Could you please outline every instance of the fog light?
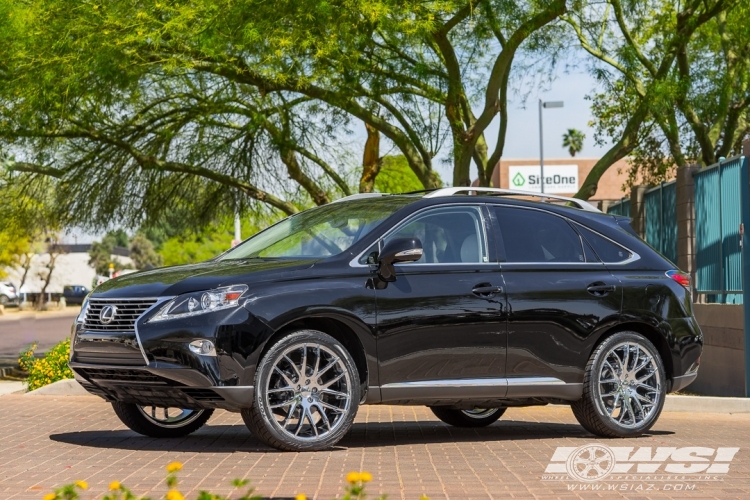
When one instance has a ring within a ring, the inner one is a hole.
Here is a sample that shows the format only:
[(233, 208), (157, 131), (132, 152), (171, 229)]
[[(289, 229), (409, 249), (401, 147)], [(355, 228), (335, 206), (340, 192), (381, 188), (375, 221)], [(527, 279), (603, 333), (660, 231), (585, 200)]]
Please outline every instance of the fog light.
[(191, 351), (197, 354), (205, 356), (216, 356), (216, 353), (214, 345), (211, 341), (207, 340), (195, 340), (190, 343), (189, 347)]

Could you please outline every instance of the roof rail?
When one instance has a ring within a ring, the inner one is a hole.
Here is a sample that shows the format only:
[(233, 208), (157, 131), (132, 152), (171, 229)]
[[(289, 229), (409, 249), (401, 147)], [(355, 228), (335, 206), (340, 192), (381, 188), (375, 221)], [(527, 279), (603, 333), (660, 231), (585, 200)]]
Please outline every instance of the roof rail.
[(385, 195), (388, 193), (376, 193), (373, 192), (369, 193), (358, 193), (341, 198), (333, 201), (332, 203), (357, 199), (369, 198), (374, 197), (380, 197)]
[(431, 192), (424, 196), (424, 198), (433, 198), (445, 196), (452, 196), (461, 193), (487, 193), (488, 195), (527, 196), (541, 198), (543, 202), (546, 199), (564, 201), (573, 204), (582, 210), (594, 212), (601, 212), (598, 208), (583, 200), (569, 197), (517, 190), (495, 188), (475, 187), (448, 187)]

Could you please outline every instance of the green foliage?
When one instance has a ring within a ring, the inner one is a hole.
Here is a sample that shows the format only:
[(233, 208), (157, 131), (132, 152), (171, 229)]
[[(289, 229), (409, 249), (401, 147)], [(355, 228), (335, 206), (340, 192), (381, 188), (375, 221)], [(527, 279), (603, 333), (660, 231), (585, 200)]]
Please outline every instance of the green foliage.
[(29, 252), (31, 247), (30, 242), (21, 231), (15, 230), (5, 230), (0, 232), (0, 278), (4, 278), (7, 274), (4, 268), (9, 267), (13, 267), (21, 264), (22, 256)]
[(423, 190), (424, 186), (410, 168), (406, 159), (402, 154), (397, 156), (386, 156), (382, 158), (380, 171), (376, 177), (374, 186), (376, 191), (383, 193), (402, 193), (414, 191)]
[[(230, 248), (234, 237), (234, 219), (227, 217), (214, 224), (207, 225), (200, 232), (190, 231), (167, 239), (163, 244), (159, 252), (163, 260), (163, 264), (169, 266), (200, 262), (208, 260), (217, 256)], [(274, 220), (256, 216), (252, 217), (247, 216), (242, 218), (241, 231), (244, 240), (265, 227)]]
[(130, 242), (130, 257), (132, 258), (135, 268), (141, 270), (163, 266), (163, 257), (157, 253), (152, 242), (142, 233), (137, 233)]
[[(125, 264), (115, 257), (113, 257), (114, 247), (117, 246), (127, 247), (128, 243), (127, 234), (121, 230), (109, 231), (103, 238), (101, 242), (94, 242), (89, 252), (89, 265), (94, 268), (97, 274), (106, 276), (109, 272), (109, 266), (113, 263), (115, 271), (133, 268), (129, 264)], [(124, 245), (122, 245), (123, 241), (124, 234)]]
[(56, 345), (46, 352), (44, 357), (40, 359), (34, 358), (34, 353), (37, 347), (36, 343), (31, 344), (27, 350), (21, 353), (18, 361), (21, 368), (28, 372), (29, 375), (26, 381), (28, 390), (31, 391), (60, 380), (74, 378), (73, 374), (68, 365), (68, 361), (70, 357), (70, 340), (69, 338)]
[(562, 146), (568, 149), (569, 153), (573, 158), (579, 152), (583, 149), (583, 143), (586, 137), (584, 133), (576, 129), (568, 129), (566, 133), (563, 135), (563, 139)]
[[(347, 484), (344, 488), (343, 500), (363, 500), (367, 499), (366, 484), (374, 479), (369, 472), (351, 472), (346, 475)], [(89, 489), (89, 485), (86, 481), (78, 480), (45, 495), (42, 500), (81, 500), (81, 492)], [(164, 496), (164, 500), (186, 500), (178, 488), (179, 481), (177, 474), (184, 466), (179, 462), (172, 462), (166, 466), (167, 475), (165, 482), (169, 489)], [(136, 497), (131, 490), (118, 481), (114, 480), (108, 486), (109, 493), (103, 496), (101, 500), (151, 500), (148, 496)], [(254, 494), (255, 489), (249, 486), (250, 481), (245, 479), (236, 479), (231, 482), (235, 489), (240, 489), (238, 500), (260, 500), (265, 497)], [(202, 491), (197, 495), (196, 500), (228, 500), (235, 497), (231, 495), (227, 496), (216, 495), (206, 491)], [(295, 496), (295, 500), (307, 500), (307, 496), (303, 492)], [(377, 500), (385, 500), (388, 496), (382, 495)], [(419, 500), (429, 500), (426, 496), (422, 495)]]

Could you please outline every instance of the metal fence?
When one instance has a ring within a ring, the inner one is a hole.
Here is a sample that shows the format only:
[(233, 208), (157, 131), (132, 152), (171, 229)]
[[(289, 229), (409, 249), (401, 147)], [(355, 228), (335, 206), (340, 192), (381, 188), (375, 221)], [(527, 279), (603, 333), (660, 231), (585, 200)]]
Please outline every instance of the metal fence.
[(608, 214), (624, 216), (630, 217), (630, 198), (624, 198), (616, 203), (610, 205), (607, 209)]
[(697, 171), (694, 177), (695, 184), (696, 272), (696, 292), (706, 294), (707, 302), (742, 304), (742, 261), (740, 241), (741, 206), (741, 170), (745, 157), (735, 157)]
[(676, 202), (676, 181), (662, 184), (650, 189), (644, 194), (645, 222), (645, 238), (648, 243), (673, 263), (677, 263), (677, 225)]

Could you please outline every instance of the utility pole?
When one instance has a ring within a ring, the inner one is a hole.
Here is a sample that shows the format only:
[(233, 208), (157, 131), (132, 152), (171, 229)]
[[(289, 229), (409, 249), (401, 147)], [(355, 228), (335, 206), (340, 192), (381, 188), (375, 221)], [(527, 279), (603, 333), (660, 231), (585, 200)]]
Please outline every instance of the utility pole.
[(539, 102), (539, 131), (540, 153), (540, 161), (541, 193), (544, 194), (544, 165), (543, 142), (543, 119), (542, 108), (562, 108), (565, 102), (561, 101), (552, 101), (544, 102), (540, 97)]

